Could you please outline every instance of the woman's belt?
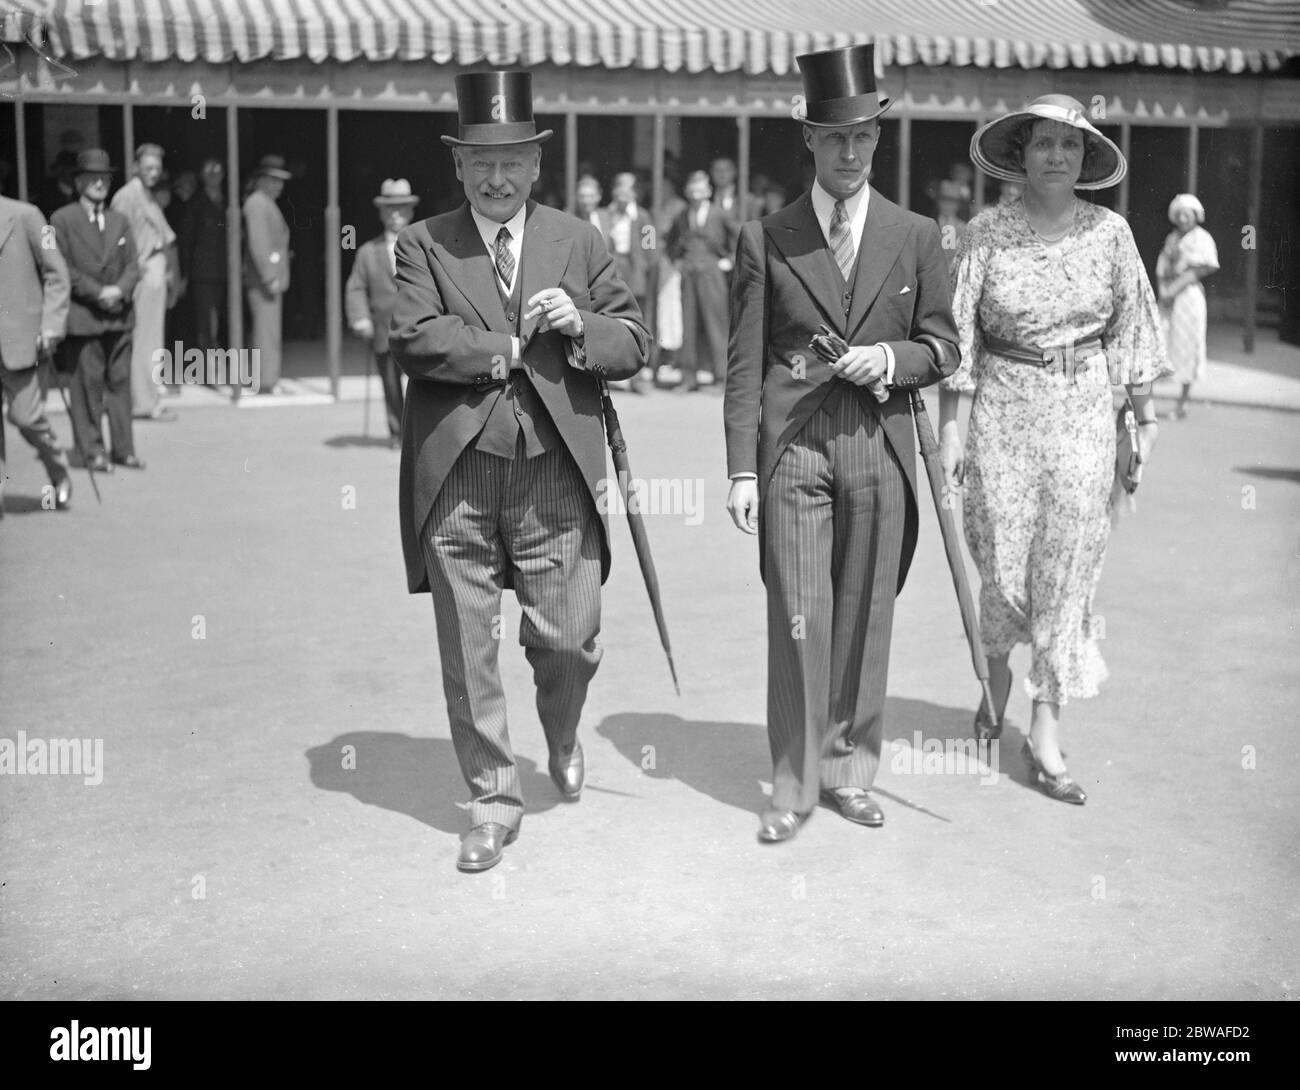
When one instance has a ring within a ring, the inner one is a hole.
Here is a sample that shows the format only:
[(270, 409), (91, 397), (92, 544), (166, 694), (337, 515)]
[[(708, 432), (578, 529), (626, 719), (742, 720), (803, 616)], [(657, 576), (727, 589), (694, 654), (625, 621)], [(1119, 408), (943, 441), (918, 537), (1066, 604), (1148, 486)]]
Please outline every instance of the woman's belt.
[(1104, 351), (1104, 345), (1100, 336), (1094, 336), (1061, 345), (1042, 348), (1025, 346), (985, 333), (982, 337), (984, 347), (990, 352), (1015, 362), (1050, 369), (1065, 368), (1068, 361), (1080, 361), (1091, 354)]

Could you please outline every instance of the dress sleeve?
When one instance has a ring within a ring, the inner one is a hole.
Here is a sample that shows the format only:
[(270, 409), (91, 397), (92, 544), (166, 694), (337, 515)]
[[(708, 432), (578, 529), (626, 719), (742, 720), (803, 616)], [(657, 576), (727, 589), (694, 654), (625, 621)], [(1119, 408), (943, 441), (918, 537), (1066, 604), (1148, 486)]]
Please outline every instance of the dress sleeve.
[(1203, 228), (1198, 227), (1191, 234), (1191, 245), (1187, 247), (1186, 254), (1187, 265), (1197, 267), (1205, 267), (1213, 271), (1220, 268), (1216, 244), (1210, 233)]
[(983, 347), (979, 324), (979, 307), (982, 295), (988, 250), (984, 242), (985, 232), (973, 222), (963, 234), (953, 261), (950, 277), (952, 312), (958, 335), (960, 363), (956, 371), (941, 382), (942, 388), (952, 392), (972, 392), (975, 387), (973, 368), (976, 357)]
[(1112, 385), (1142, 384), (1150, 382), (1173, 371), (1168, 362), (1156, 299), (1127, 222), (1118, 220), (1111, 263), (1112, 291), (1112, 313), (1104, 335)]

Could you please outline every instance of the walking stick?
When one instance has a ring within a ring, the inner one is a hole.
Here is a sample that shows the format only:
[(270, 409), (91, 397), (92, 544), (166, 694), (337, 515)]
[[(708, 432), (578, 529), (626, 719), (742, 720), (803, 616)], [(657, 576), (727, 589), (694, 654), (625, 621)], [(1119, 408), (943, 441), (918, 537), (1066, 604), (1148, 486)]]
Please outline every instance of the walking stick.
[(88, 455), (82, 446), (76, 430), (72, 425), (72, 415), (69, 401), (61, 380), (61, 375), (53, 365), (52, 354), (49, 349), (42, 349), (41, 354), (41, 361), (43, 365), (49, 365), (56, 385), (68, 416), (69, 425), (72, 429), (74, 444), (90, 477), (91, 485), (98, 503), (102, 504), (102, 499)]
[(364, 412), (363, 437), (368, 439), (369, 431), (370, 399), (370, 389), (369, 382), (370, 366), (372, 354), (369, 343), (363, 339), (362, 344), (363, 353), (365, 358), (364, 371)]

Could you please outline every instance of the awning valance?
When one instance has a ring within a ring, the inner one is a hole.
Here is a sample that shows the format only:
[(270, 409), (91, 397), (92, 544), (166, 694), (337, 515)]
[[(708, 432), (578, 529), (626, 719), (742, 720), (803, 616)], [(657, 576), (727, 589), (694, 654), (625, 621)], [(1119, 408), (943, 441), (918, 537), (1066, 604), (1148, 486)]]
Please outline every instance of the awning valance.
[(556, 65), (785, 75), (795, 70), (794, 57), (802, 52), (874, 40), (880, 65), (1082, 68), (1135, 64), (1172, 69), (1239, 72), (1277, 68), (1300, 52), (1300, 0), (806, 0), (599, 0), (336, 0), (0, 0), (5, 38), (14, 42), (36, 33), (53, 56), (66, 60), (101, 55), (112, 60), (246, 62), (267, 59), (430, 61), (441, 64)]

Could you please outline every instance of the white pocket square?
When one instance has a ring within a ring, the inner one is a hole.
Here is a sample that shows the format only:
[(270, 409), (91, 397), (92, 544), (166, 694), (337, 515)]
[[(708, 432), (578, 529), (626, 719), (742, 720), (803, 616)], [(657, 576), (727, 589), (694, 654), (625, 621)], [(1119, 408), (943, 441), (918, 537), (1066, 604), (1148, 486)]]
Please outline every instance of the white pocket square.
[(909, 293), (911, 290), (910, 286), (905, 285), (898, 294), (903, 295)]
[(123, 238), (119, 238), (117, 245), (124, 246), (126, 241), (125, 237), (121, 237)]

